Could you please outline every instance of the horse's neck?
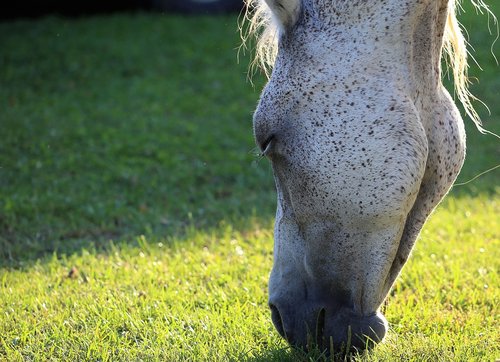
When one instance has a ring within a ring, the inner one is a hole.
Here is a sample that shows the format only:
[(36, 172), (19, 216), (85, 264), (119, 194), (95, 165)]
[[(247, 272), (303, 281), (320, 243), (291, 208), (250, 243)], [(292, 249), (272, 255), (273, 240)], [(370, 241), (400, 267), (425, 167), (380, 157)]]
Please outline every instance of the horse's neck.
[[(409, 60), (413, 76), (412, 91), (415, 100), (419, 100), (424, 103), (435, 97), (435, 92), (440, 89), (441, 81), (441, 61), (444, 33), (448, 16), (448, 0), (442, 0), (435, 3), (429, 3), (424, 10), (415, 20), (412, 33), (411, 52), (411, 58)], [(429, 98), (426, 101), (425, 97)]]
[(415, 18), (412, 34), (413, 52), (413, 59), (416, 64), (420, 65), (420, 63), (431, 62), (435, 72), (438, 71), (440, 62), (443, 39), (448, 13), (446, 1), (442, 1), (443, 5), (430, 3), (419, 16)]

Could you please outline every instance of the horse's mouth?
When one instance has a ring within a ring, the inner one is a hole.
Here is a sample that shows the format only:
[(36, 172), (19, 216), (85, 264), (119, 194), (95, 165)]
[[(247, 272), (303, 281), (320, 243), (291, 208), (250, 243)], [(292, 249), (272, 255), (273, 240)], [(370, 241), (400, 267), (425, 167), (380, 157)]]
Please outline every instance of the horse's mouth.
[(292, 346), (307, 351), (318, 349), (329, 354), (346, 353), (365, 350), (371, 348), (383, 340), (387, 330), (387, 321), (381, 313), (374, 313), (367, 316), (358, 316), (348, 309), (341, 309), (334, 311), (329, 311), (325, 308), (321, 308), (310, 315), (305, 315), (299, 311), (295, 314), (289, 309), (283, 309), (282, 313), (275, 304), (270, 304), (273, 323), (279, 334)]

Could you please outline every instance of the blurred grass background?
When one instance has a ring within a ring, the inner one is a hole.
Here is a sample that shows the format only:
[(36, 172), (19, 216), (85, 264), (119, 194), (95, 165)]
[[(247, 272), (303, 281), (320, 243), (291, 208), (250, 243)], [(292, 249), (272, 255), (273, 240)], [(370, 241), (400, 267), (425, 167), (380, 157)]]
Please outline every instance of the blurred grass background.
[(239, 39), (236, 29), (236, 17), (186, 17), (139, 14), (70, 20), (57, 18), (0, 24), (2, 54), (0, 100), (2, 109), (0, 131), (3, 136), (0, 153), (0, 219), (3, 253), (12, 258), (56, 250), (67, 252), (83, 240), (157, 233), (165, 236), (193, 222), (197, 227), (212, 226), (224, 219), (234, 220), (251, 215), (256, 209), (267, 217), (272, 215), (274, 187), (268, 165), (255, 158), (251, 119), (259, 92), (246, 82), (247, 58), (237, 64), (236, 56)]

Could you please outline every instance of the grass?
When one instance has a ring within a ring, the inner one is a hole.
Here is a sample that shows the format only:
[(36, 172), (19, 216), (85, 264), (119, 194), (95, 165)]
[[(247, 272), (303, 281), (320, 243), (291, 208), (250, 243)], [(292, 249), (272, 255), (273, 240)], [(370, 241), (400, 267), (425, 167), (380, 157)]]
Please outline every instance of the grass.
[[(306, 355), (290, 350), (273, 329), (267, 306), (267, 279), (272, 263), (272, 227), (275, 198), (271, 172), (266, 161), (256, 159), (251, 130), (251, 115), (264, 80), (256, 77), (254, 89), (246, 80), (247, 58), (237, 64), (235, 48), (239, 45), (235, 16), (182, 18), (178, 16), (140, 13), (73, 19), (56, 18), (0, 23), (0, 262), (0, 360), (86, 360), (307, 361), (322, 360), (318, 352)], [(500, 358), (499, 305), (500, 242), (498, 169), (464, 186), (457, 186), (425, 226), (414, 253), (388, 299), (384, 312), (392, 327), (386, 342), (369, 354), (355, 357), (361, 361), (493, 361)], [(489, 47), (495, 38), (487, 34), (486, 19), (469, 11), (461, 19), (469, 30), (482, 73), (473, 64), (471, 73), (481, 81), (472, 90), (491, 107), (491, 115), (478, 105), (485, 127), (500, 134), (500, 78)], [(491, 136), (480, 135), (468, 121), (468, 158), (458, 182), (464, 182), (498, 163), (498, 141)], [(491, 4), (497, 14), (500, 6)]]

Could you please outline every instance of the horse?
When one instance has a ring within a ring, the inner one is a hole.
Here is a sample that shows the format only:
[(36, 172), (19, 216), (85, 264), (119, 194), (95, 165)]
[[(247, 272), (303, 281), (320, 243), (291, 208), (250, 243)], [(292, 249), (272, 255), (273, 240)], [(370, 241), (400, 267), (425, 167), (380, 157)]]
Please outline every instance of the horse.
[[(467, 87), (467, 49), (456, 15), (459, 0), (351, 0), (247, 0), (248, 36), (257, 36), (256, 59), (264, 70), (272, 68), (253, 117), (254, 137), (261, 154), (271, 161), (277, 192), (277, 207), (274, 232), (273, 265), (269, 281), (269, 304), (272, 322), (279, 333), (290, 345), (307, 350), (315, 346), (325, 349), (360, 351), (372, 347), (383, 340), (389, 324), (381, 312), (381, 306), (404, 265), (427, 218), (451, 188), (463, 164), (466, 146), (463, 120), (451, 96), (442, 84), (442, 59), (446, 56), (454, 77), (455, 92), (466, 112), (482, 131), (480, 120), (471, 103), (472, 96)], [(484, 2), (475, 0), (475, 5), (489, 11)]]

